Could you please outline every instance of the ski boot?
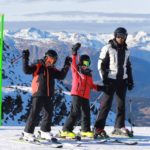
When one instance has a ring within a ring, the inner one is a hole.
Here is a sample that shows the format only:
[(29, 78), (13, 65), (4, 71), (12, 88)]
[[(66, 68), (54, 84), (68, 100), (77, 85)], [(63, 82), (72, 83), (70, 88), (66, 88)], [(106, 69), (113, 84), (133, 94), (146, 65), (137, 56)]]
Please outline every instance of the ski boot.
[(31, 133), (23, 132), (21, 137), (20, 140), (24, 140), (30, 142), (35, 142), (36, 140), (36, 139), (35, 135)]
[(81, 137), (85, 137), (92, 138), (94, 137), (94, 133), (91, 131), (81, 131), (80, 133)]
[(49, 142), (51, 142), (57, 144), (61, 144), (56, 137), (54, 137), (52, 133), (48, 132), (38, 131), (38, 138), (45, 140)]
[(46, 140), (50, 140), (48, 141), (52, 140), (53, 136), (50, 132), (45, 132), (40, 130), (39, 132), (38, 130), (38, 136), (36, 137)]
[(59, 136), (60, 138), (64, 138), (75, 139), (76, 138), (76, 134), (74, 132), (68, 131), (60, 131)]
[(103, 139), (109, 138), (109, 137), (104, 129), (96, 128), (94, 130), (94, 139), (100, 138)]
[(122, 127), (124, 128), (114, 128), (113, 132), (112, 130), (112, 135), (115, 136), (122, 136), (129, 137), (133, 137), (133, 132), (128, 130), (129, 129)]

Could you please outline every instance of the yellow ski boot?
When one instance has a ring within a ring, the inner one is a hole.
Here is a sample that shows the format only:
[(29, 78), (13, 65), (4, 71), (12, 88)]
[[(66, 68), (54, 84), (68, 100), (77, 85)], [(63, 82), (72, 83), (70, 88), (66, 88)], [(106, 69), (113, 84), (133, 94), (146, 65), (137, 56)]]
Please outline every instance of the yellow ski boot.
[(86, 131), (81, 131), (80, 133), (81, 137), (85, 137), (92, 138), (94, 137), (94, 133), (92, 131), (88, 131), (84, 132)]
[(76, 138), (76, 134), (74, 132), (66, 131), (61, 131), (59, 135), (61, 138), (66, 138), (75, 139)]

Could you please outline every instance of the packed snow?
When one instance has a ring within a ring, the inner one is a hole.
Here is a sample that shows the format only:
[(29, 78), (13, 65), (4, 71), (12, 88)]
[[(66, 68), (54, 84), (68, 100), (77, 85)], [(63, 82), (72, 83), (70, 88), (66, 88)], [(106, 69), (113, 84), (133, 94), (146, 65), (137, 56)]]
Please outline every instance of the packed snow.
[[(75, 146), (77, 142), (66, 140), (62, 141), (63, 144), (64, 142), (63, 150), (91, 150), (95, 149), (100, 150), (111, 150), (109, 149), (116, 150), (142, 150), (140, 149), (146, 150), (150, 150), (150, 127), (136, 127), (132, 130), (134, 130), (135, 137), (128, 140), (133, 141), (138, 141), (138, 144), (136, 145), (126, 145), (114, 143), (110, 143), (98, 144), (88, 142), (82, 143), (82, 141), (77, 143), (81, 143), (82, 144), (78, 147)], [(22, 149), (27, 150), (34, 150), (34, 149), (38, 150), (42, 150), (57, 149), (55, 148), (51, 148), (50, 145), (44, 145), (46, 146), (40, 145), (35, 145), (27, 143), (21, 142), (18, 139), (21, 134), (21, 132), (23, 132), (24, 127), (14, 127), (16, 126), (11, 127), (7, 126), (7, 127), (4, 126), (0, 128), (1, 135), (0, 133), (0, 144), (1, 150), (18, 150)], [(58, 133), (62, 128), (61, 126), (54, 126), (56, 127), (52, 127), (52, 132), (54, 135)], [(113, 128), (114, 127), (106, 127), (106, 131), (110, 134)], [(76, 127), (74, 131), (75, 133), (79, 132), (80, 127)], [(39, 129), (39, 127), (37, 127), (35, 131), (35, 135), (36, 134)], [(71, 143), (69, 144), (64, 144), (66, 143)], [(72, 146), (71, 144), (72, 142)]]

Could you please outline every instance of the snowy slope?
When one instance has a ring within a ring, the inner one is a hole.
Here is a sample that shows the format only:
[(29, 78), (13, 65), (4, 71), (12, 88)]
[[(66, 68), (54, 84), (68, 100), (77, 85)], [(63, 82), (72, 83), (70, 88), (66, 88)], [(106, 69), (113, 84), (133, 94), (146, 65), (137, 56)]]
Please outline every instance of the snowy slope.
[[(82, 143), (80, 147), (69, 146), (65, 146), (61, 149), (66, 150), (91, 150), (95, 149), (100, 150), (111, 150), (109, 149), (118, 150), (141, 150), (141, 149), (145, 150), (149, 150), (150, 148), (150, 141), (147, 140), (150, 140), (150, 129), (148, 126), (147, 128), (141, 127), (136, 127), (135, 129), (134, 127), (135, 138), (129, 140), (135, 141), (139, 140), (139, 141), (138, 145), (131, 145), (133, 146), (119, 144), (115, 143), (99, 144), (90, 143), (88, 142), (83, 144)], [(6, 126), (8, 127), (1, 127), (0, 130), (1, 134), (0, 135), (0, 144), (1, 150), (18, 150), (22, 149), (27, 150), (34, 150), (34, 149), (42, 150), (57, 149), (55, 148), (51, 148), (50, 146), (46, 145), (47, 146), (42, 146), (25, 143), (20, 143), (15, 139), (18, 139), (19, 135), (20, 135), (24, 128), (22, 127), (10, 127)], [(61, 126), (54, 126), (56, 127), (52, 127), (52, 132), (54, 135), (58, 133), (62, 128)], [(106, 127), (107, 132), (110, 134), (113, 128), (111, 127)], [(77, 133), (79, 131), (79, 127), (76, 127), (74, 131)], [(75, 142), (71, 141), (68, 142), (71, 143), (75, 146)], [(38, 128), (36, 128), (35, 134), (38, 132), (36, 131), (40, 129)], [(66, 143), (65, 141), (62, 143)]]

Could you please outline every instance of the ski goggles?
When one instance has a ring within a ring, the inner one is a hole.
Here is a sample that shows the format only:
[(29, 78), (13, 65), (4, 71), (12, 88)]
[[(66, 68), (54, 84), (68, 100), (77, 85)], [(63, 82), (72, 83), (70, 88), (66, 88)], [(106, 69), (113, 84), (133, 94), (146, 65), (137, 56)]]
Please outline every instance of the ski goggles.
[(47, 56), (46, 59), (46, 61), (52, 63), (50, 64), (54, 64), (55, 63), (57, 59), (53, 57)]
[(84, 60), (83, 63), (83, 65), (89, 67), (90, 66), (90, 62), (86, 60)]

